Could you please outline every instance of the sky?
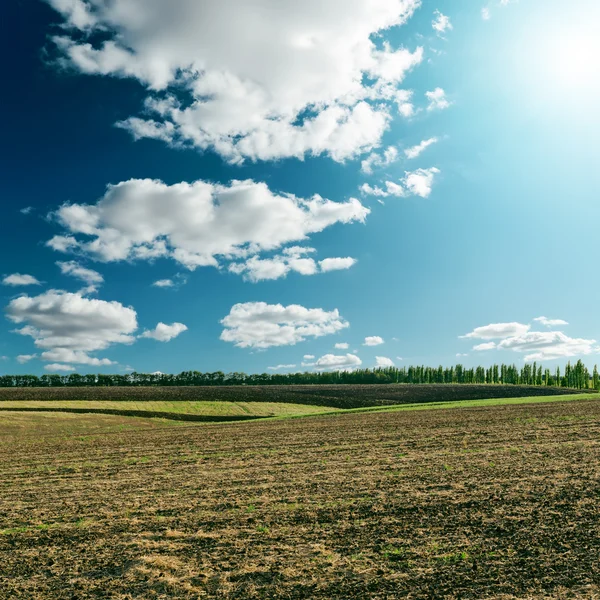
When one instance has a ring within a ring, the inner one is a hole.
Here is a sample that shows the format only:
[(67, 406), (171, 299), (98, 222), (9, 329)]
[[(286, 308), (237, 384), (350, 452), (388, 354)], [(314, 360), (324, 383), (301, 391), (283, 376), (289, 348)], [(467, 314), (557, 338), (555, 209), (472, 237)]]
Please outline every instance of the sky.
[(281, 372), (402, 366), (541, 362), (550, 368), (581, 358), (591, 366), (600, 354), (596, 234), (600, 210), (599, 134), (600, 48), (594, 29), (600, 8), (594, 0), (462, 0), (305, 0), (176, 0), (16, 0), (2, 5), (0, 45), (4, 57), (3, 124), (0, 140), (0, 373), (240, 371)]

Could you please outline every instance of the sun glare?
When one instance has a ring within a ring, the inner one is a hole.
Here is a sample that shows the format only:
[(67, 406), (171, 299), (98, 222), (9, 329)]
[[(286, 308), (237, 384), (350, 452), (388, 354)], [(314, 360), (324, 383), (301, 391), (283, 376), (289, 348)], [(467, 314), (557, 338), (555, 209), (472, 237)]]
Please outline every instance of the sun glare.
[(584, 35), (579, 35), (575, 32), (558, 41), (548, 59), (549, 63), (547, 67), (556, 74), (557, 82), (585, 88), (598, 85), (600, 57), (600, 38)]

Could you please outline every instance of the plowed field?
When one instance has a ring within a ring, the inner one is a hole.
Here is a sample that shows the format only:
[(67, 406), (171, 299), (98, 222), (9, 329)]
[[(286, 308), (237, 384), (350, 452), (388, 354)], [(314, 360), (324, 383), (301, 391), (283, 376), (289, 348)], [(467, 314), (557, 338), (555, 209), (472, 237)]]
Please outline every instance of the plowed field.
[(600, 591), (600, 401), (583, 401), (438, 410), (357, 413), (295, 419), (224, 424), (143, 427), (85, 435), (53, 434), (25, 435), (0, 427), (0, 598), (110, 598), (114, 599), (153, 598), (389, 599), (396, 598), (598, 598)]

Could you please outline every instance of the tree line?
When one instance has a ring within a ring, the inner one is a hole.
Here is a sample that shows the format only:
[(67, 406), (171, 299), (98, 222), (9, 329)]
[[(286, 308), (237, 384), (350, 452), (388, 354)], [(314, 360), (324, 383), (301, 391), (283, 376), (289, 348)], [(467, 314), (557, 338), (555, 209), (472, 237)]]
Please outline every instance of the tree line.
[(352, 371), (248, 374), (241, 372), (225, 373), (221, 371), (206, 373), (195, 371), (185, 371), (178, 374), (149, 373), (109, 374), (75, 374), (61, 375), (57, 374), (33, 375), (0, 375), (0, 387), (60, 387), (149, 386), (211, 386), (234, 385), (371, 384), (504, 384), (563, 387), (600, 390), (600, 378), (596, 365), (591, 374), (580, 359), (575, 365), (567, 364), (563, 373), (558, 366), (554, 370), (546, 369), (536, 363), (526, 364), (519, 369), (516, 365), (493, 365), (488, 368), (482, 366), (467, 368), (460, 364), (449, 367), (435, 367), (417, 366), (359, 369)]

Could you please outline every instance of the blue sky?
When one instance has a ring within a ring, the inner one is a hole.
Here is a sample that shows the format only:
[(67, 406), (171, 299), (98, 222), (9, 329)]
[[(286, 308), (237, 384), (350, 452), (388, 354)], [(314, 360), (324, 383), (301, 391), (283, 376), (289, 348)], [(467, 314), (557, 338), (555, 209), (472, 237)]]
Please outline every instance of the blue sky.
[(274, 12), (265, 0), (181, 1), (173, 11), (165, 0), (43, 0), (6, 3), (0, 40), (5, 61), (4, 120), (0, 142), (2, 233), (0, 240), (0, 292), (5, 314), (0, 332), (0, 371), (14, 373), (214, 370), (260, 372), (285, 364), (289, 371), (392, 364), (483, 364), (540, 360), (550, 367), (581, 357), (593, 365), (599, 351), (595, 239), (598, 217), (600, 119), (595, 105), (600, 81), (593, 24), (600, 10), (591, 0), (570, 3), (536, 0), (477, 2), (378, 0), (282, 2)]

